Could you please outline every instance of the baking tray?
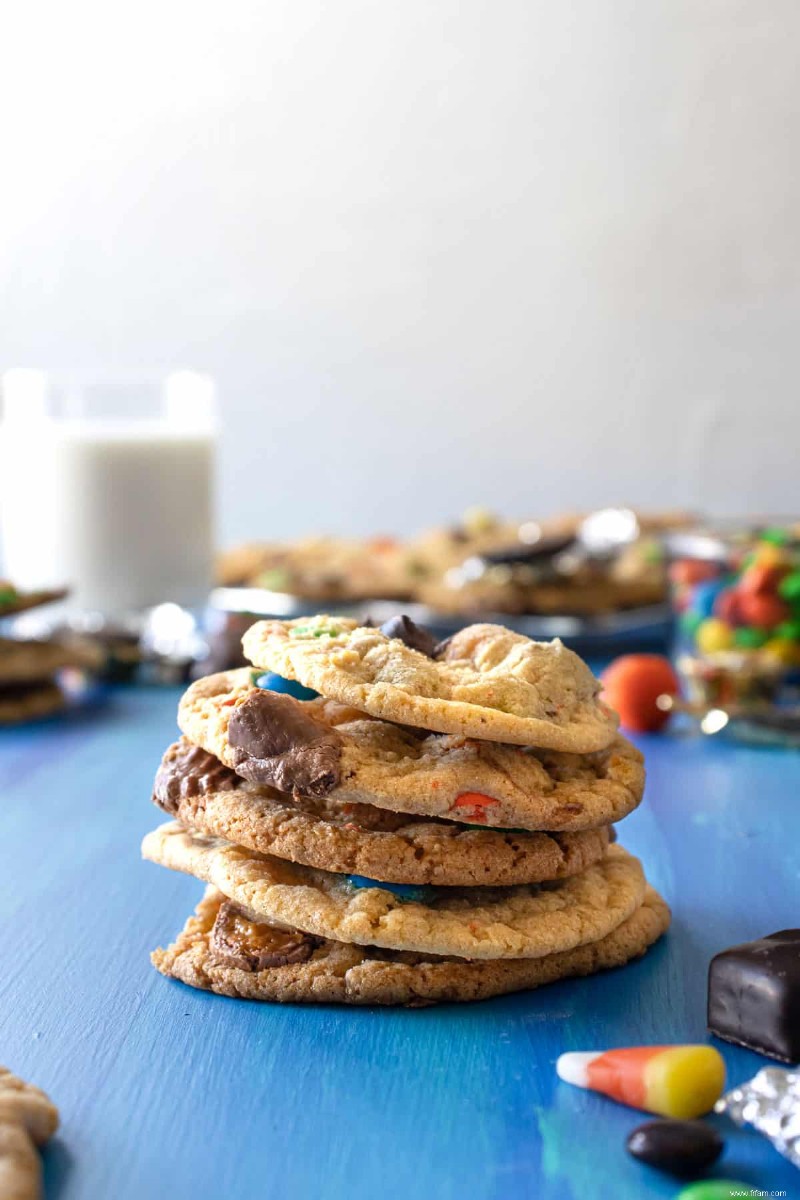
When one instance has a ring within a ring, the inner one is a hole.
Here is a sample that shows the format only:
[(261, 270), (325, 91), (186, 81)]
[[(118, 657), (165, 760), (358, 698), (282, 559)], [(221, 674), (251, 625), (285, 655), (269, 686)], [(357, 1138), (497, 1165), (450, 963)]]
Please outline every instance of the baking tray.
[(314, 615), (321, 612), (364, 620), (371, 618), (374, 624), (380, 624), (401, 612), (442, 638), (449, 636), (473, 621), (501, 624), (535, 640), (559, 638), (571, 646), (581, 645), (600, 653), (620, 646), (643, 647), (666, 647), (671, 629), (671, 612), (667, 603), (587, 617), (570, 615), (519, 615), (503, 613), (447, 614), (418, 603), (384, 599), (336, 603), (305, 599), (289, 594), (250, 587), (246, 588), (218, 588), (211, 593), (209, 604), (212, 610), (219, 613), (286, 619)]

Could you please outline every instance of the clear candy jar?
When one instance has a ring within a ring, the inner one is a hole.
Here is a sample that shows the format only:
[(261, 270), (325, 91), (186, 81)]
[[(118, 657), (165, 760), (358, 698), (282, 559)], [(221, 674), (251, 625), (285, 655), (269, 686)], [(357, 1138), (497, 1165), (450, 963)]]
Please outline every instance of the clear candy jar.
[(676, 663), (683, 678), (689, 703), (728, 709), (756, 709), (784, 703), (800, 678), (800, 521), (776, 520), (757, 525), (739, 523), (672, 535), (667, 542), (671, 562), (669, 570), (675, 626)]

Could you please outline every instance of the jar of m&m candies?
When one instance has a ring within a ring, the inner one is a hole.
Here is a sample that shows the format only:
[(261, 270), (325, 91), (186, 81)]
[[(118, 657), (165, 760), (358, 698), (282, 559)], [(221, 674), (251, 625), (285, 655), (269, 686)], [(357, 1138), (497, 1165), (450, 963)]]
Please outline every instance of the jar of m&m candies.
[(783, 521), (751, 526), (741, 524), (676, 534), (669, 538), (671, 592), (676, 626), (676, 661), (686, 686), (687, 698), (694, 703), (737, 709), (759, 708), (783, 702), (789, 689), (800, 680), (800, 522)]

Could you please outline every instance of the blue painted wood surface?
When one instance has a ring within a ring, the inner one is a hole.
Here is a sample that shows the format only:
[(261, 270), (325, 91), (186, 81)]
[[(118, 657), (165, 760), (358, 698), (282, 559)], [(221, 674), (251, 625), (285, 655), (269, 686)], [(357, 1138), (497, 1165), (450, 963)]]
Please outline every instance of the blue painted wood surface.
[[(217, 998), (164, 980), (149, 966), (148, 951), (177, 933), (202, 890), (195, 881), (138, 861), (139, 840), (161, 818), (149, 799), (153, 772), (173, 732), (177, 691), (119, 691), (103, 711), (0, 733), (0, 829), (2, 833), (0, 1061), (47, 1089), (60, 1105), (64, 1127), (45, 1155), (48, 1200), (278, 1198), (282, 1200), (390, 1200), (412, 1196), (440, 1200), (632, 1200), (675, 1195), (679, 1184), (628, 1159), (623, 1143), (638, 1114), (557, 1082), (553, 1062), (564, 1049), (704, 1039), (705, 971), (712, 952), (736, 942), (799, 923), (800, 845), (797, 838), (800, 755), (673, 736), (642, 739), (650, 768), (646, 804), (621, 826), (621, 840), (644, 859), (650, 877), (674, 906), (674, 929), (646, 959), (622, 971), (471, 1006), (406, 1011), (274, 1006)], [(800, 1176), (757, 1134), (731, 1131), (718, 1173), (800, 1197)], [(766, 1060), (720, 1043), (733, 1083), (749, 1078)]]

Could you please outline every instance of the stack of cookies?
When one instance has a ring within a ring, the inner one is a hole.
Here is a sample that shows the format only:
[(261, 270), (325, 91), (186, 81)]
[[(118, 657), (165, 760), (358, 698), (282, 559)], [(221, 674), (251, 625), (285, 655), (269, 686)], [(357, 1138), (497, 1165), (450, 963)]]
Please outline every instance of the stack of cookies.
[(167, 750), (157, 775), (154, 800), (173, 819), (144, 838), (143, 857), (206, 882), (207, 893), (173, 946), (154, 952), (153, 962), (163, 974), (220, 994), (268, 1000), (421, 1005), (442, 1001), (481, 999), (623, 964), (643, 953), (667, 927), (670, 911), (646, 881), (639, 862), (616, 843), (612, 826), (639, 805), (645, 781), (641, 754), (617, 732), (615, 715), (598, 698), (599, 685), (583, 662), (559, 642), (537, 643), (497, 625), (471, 625), (441, 644), (403, 616), (378, 629), (323, 615), (297, 621), (261, 621), (244, 636), (245, 655), (255, 666), (199, 679), (185, 694), (178, 709), (183, 738)]
[[(84, 668), (94, 665), (87, 647), (50, 638), (45, 640), (15, 636), (0, 636), (0, 725), (14, 724), (45, 717), (64, 710), (69, 700), (62, 685), (64, 672), (71, 668)], [(0, 580), (0, 621), (17, 616), (21, 613), (63, 599), (65, 593), (61, 591), (22, 592), (7, 581)]]

